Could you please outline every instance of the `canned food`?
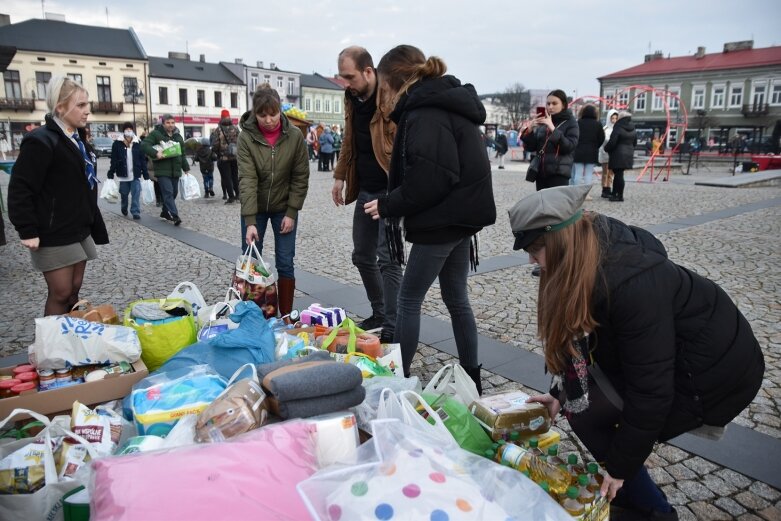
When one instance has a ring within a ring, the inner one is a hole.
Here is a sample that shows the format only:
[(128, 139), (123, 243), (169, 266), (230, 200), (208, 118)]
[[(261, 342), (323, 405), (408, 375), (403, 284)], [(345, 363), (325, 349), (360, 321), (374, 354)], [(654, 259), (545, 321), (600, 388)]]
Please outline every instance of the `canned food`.
[(0, 398), (5, 398), (15, 396), (11, 389), (22, 382), (17, 379), (8, 379), (0, 381)]
[(11, 389), (12, 395), (16, 395), (20, 394), (24, 392), (33, 391), (37, 392), (37, 384), (31, 381), (29, 382), (23, 382), (16, 385)]
[(56, 387), (56, 379), (55, 374), (53, 370), (38, 370), (39, 382), (39, 390), (42, 391), (48, 390)]
[(70, 384), (72, 381), (72, 376), (71, 371), (68, 367), (63, 369), (57, 369), (55, 372), (56, 382), (57, 386), (66, 385)]

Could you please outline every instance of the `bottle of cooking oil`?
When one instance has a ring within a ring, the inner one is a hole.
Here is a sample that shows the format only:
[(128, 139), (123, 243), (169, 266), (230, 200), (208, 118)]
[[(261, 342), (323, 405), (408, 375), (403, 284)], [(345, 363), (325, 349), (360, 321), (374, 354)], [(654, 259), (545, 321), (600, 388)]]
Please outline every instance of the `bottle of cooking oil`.
[(526, 449), (513, 444), (508, 443), (500, 447), (496, 457), (498, 462), (502, 463), (506, 462), (514, 468), (521, 471), (528, 470), (532, 480), (538, 483), (542, 481), (547, 481), (550, 490), (557, 494), (563, 494), (571, 483), (572, 479), (567, 472), (546, 462), (537, 455)]
[(578, 501), (578, 488), (574, 486), (567, 487), (566, 494), (561, 501), (560, 504), (571, 516), (576, 517), (582, 516), (585, 512), (585, 506)]
[(589, 478), (587, 474), (582, 474), (578, 476), (578, 495), (577, 500), (581, 503), (587, 508), (594, 503), (596, 498), (595, 493), (588, 488)]
[(576, 477), (585, 472), (584, 468), (578, 464), (578, 459), (577, 454), (572, 453), (568, 455), (567, 464), (567, 470), (572, 477), (573, 480), (578, 478)]
[(539, 456), (543, 456), (545, 455), (542, 451), (539, 447), (538, 448), (539, 442), (538, 438), (534, 437), (531, 437), (528, 442), (529, 446), (529, 451)]
[(539, 485), (552, 499), (558, 503), (558, 499), (557, 495), (551, 492), (547, 481), (540, 481)]
[(566, 469), (566, 462), (558, 456), (558, 445), (554, 445), (549, 447), (547, 451), (548, 454), (547, 461), (553, 465), (557, 467), (562, 467)]
[(589, 482), (588, 486), (590, 490), (596, 494), (598, 494), (601, 488), (602, 483), (604, 478), (600, 472), (599, 474), (599, 465), (595, 462), (589, 462), (587, 465), (588, 476), (589, 478)]
[(512, 431), (509, 436), (509, 441), (517, 445), (521, 445), (519, 443), (520, 437), (520, 433), (517, 431)]

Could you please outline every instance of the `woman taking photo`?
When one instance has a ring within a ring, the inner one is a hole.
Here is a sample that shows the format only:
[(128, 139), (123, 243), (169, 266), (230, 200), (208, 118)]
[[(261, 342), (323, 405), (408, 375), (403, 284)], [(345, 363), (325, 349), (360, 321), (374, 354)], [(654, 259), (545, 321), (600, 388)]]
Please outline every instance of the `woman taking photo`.
[(298, 213), (302, 208), (308, 191), (309, 169), (307, 147), (300, 130), (291, 124), (282, 112), (278, 93), (267, 84), (259, 85), (253, 96), (252, 110), (245, 113), (240, 120), (241, 131), (238, 141), (239, 193), (243, 229), (242, 233), (247, 245), (255, 241), (261, 255), (266, 228), (270, 221), (273, 230), (275, 262), (278, 278), (279, 311), (281, 316), (288, 315), (292, 310), (295, 287), (294, 262)]
[(553, 419), (562, 410), (576, 434), (606, 471), (601, 492), (619, 506), (638, 514), (634, 519), (677, 519), (677, 514), (642, 466), (655, 444), (687, 432), (713, 438), (751, 402), (761, 386), (764, 370), (763, 354), (750, 325), (726, 293), (717, 284), (668, 260), (664, 246), (650, 233), (608, 217), (580, 209), (590, 187), (571, 186), (547, 189), (524, 198), (508, 211), (517, 249), (524, 249), (542, 268), (538, 297), (538, 333), (542, 340), (547, 368), (554, 376), (550, 393), (529, 399), (546, 405)]
[(455, 77), (445, 75), (447, 65), (437, 57), (428, 58), (416, 47), (401, 44), (384, 55), (377, 68), (379, 83), (394, 102), (391, 119), (398, 125), (390, 167), (388, 194), (364, 205), (366, 213), (377, 219), (386, 219), (392, 256), (403, 265), (405, 250), (399, 223), (403, 217), (404, 238), (412, 244), (399, 294), (395, 338), (401, 345), (404, 373), (409, 376), (411, 363), (418, 346), (421, 306), (429, 287), (438, 277), (442, 295), (451, 317), (460, 362), (481, 391), (476, 322), (468, 298), (467, 277), (471, 262), (476, 264), (477, 248), (472, 239), (482, 228), (495, 223), (496, 213), (492, 189), (490, 165), (478, 126), (485, 122), (486, 112), (472, 85), (464, 85)]
[(535, 181), (537, 190), (555, 186), (561, 186), (569, 184), (574, 157), (573, 155), (579, 139), (579, 129), (578, 124), (568, 107), (567, 97), (563, 90), (558, 89), (550, 92), (547, 97), (545, 110), (543, 115), (538, 110), (538, 117), (521, 127), (521, 136), (525, 150), (536, 154), (530, 165), (530, 169), (534, 168), (537, 172)]
[(49, 289), (43, 315), (66, 314), (78, 300), (87, 261), (97, 257), (95, 244), (108, 244), (108, 234), (97, 203), (96, 159), (91, 146), (86, 140), (85, 129), (90, 111), (87, 91), (77, 82), (63, 77), (54, 77), (49, 81), (47, 103), (50, 113), (45, 116), (45, 125), (27, 135), (22, 142), (9, 185), (8, 201), (9, 217), (25, 246), (31, 251), (32, 266), (43, 274)]

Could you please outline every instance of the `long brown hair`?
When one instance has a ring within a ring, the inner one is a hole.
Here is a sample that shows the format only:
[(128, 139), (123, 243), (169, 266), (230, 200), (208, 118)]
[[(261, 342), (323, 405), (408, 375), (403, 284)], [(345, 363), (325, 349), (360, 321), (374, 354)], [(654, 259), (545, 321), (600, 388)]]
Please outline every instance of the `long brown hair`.
[(554, 374), (562, 373), (569, 362), (570, 356), (577, 353), (573, 346), (573, 340), (593, 331), (597, 324), (592, 315), (591, 301), (600, 262), (601, 251), (598, 238), (594, 228), (594, 214), (584, 213), (583, 217), (572, 225), (560, 230), (544, 234), (538, 241), (545, 246), (545, 269), (541, 272), (538, 300), (538, 332), (543, 342), (547, 368)]
[(435, 56), (425, 57), (424, 53), (416, 47), (409, 45), (399, 45), (386, 53), (381, 59), (377, 67), (377, 71), (397, 97), (405, 94), (410, 87), (420, 79), (443, 76), (448, 69), (443, 60)]

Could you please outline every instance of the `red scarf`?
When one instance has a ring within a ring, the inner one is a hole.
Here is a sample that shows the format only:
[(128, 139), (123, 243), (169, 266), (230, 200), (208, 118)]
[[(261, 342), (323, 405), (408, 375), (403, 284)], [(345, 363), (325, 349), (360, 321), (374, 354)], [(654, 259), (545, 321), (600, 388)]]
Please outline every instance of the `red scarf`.
[(270, 146), (274, 147), (281, 134), (281, 119), (276, 128), (270, 131), (264, 129), (258, 122), (258, 128), (267, 141)]

